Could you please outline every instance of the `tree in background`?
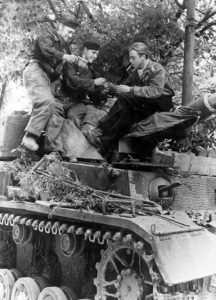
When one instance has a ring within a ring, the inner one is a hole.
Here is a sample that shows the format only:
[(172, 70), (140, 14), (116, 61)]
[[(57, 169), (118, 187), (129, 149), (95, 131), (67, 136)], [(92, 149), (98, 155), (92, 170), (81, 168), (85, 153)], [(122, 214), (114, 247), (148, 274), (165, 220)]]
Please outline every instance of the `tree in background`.
[[(65, 15), (70, 16), (80, 22), (81, 27), (73, 44), (80, 45), (85, 38), (94, 37), (100, 40), (102, 47), (98, 65), (107, 78), (112, 81), (117, 81), (121, 80), (128, 62), (126, 54), (127, 46), (135, 41), (144, 41), (149, 47), (155, 60), (160, 61), (169, 71), (172, 76), (176, 91), (181, 90), (181, 81), (182, 77), (184, 29), (186, 10), (186, 0), (177, 0), (173, 1), (165, 0), (121, 0), (117, 1), (111, 0), (90, 0), (86, 1), (78, 0), (9, 0), (0, 2), (0, 23), (1, 41), (0, 50), (1, 54), (0, 63), (0, 106), (2, 105), (8, 82), (12, 80), (21, 83), (23, 69), (28, 61), (34, 39), (37, 33), (42, 27), (51, 26), (51, 21)], [(196, 38), (195, 61), (195, 74), (194, 95), (199, 94), (199, 91), (214, 89), (214, 84), (209, 86), (210, 78), (214, 78), (215, 66), (215, 52), (216, 40), (214, 30), (216, 23), (216, 17), (215, 1), (209, 0), (199, 0), (196, 12)]]

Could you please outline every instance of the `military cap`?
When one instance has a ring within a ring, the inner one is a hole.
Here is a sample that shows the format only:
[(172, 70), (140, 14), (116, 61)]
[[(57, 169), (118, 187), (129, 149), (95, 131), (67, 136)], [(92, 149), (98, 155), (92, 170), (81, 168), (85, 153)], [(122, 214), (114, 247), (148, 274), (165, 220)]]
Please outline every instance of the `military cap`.
[(94, 50), (99, 50), (100, 48), (100, 46), (98, 42), (94, 40), (86, 40), (83, 45), (84, 49), (86, 47), (87, 49)]

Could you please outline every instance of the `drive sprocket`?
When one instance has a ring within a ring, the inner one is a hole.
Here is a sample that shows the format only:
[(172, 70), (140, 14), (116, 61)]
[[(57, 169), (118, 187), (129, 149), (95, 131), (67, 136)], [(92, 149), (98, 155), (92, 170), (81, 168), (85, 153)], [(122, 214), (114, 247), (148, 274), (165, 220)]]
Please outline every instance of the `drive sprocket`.
[(97, 288), (96, 300), (110, 300), (114, 299), (123, 300), (144, 300), (146, 296), (152, 294), (153, 284), (150, 274), (151, 273), (149, 261), (143, 258), (149, 258), (145, 251), (144, 246), (131, 240), (126, 242), (121, 240), (115, 242), (111, 242), (106, 250), (101, 250), (101, 261), (96, 264), (97, 276), (94, 281)]

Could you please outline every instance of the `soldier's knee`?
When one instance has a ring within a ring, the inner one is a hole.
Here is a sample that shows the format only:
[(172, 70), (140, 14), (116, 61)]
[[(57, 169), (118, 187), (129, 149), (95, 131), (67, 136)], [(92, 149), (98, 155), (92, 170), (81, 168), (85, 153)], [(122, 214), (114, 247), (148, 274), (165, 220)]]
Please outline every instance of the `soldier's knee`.
[(44, 100), (43, 103), (44, 108), (47, 112), (52, 113), (55, 109), (55, 101), (54, 101), (51, 99), (48, 98)]
[(67, 118), (71, 120), (73, 120), (76, 115), (73, 111), (73, 109), (72, 111), (71, 109), (67, 111)]

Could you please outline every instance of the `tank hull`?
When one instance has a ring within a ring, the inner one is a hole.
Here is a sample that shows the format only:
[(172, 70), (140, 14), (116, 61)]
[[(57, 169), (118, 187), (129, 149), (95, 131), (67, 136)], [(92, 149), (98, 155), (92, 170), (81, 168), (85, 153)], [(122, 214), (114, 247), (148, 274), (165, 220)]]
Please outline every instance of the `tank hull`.
[[(69, 287), (76, 295), (76, 299), (110, 299), (117, 297), (123, 300), (133, 299), (139, 290), (143, 299), (210, 299), (215, 297), (213, 279), (216, 272), (216, 266), (212, 263), (216, 256), (216, 237), (193, 219), (181, 209), (175, 210), (175, 214), (161, 215), (150, 213), (139, 215), (133, 213), (133, 200), (129, 212), (110, 214), (106, 209), (101, 213), (79, 209), (66, 208), (61, 206), (53, 208), (50, 202), (40, 200), (35, 202), (23, 201), (11, 193), (10, 186), (6, 194), (5, 187), (1, 193), (8, 196), (0, 201), (0, 225), (3, 231), (10, 235), (11, 244), (16, 246), (14, 262), (1, 267), (10, 269), (14, 268), (18, 269), (28, 278), (42, 278), (45, 282), (39, 292), (41, 293), (52, 284), (60, 289), (63, 285)], [(164, 178), (171, 182), (177, 179), (178, 175), (174, 175), (167, 167), (156, 168), (150, 165), (139, 171), (131, 170), (118, 170), (118, 176), (113, 176), (106, 168), (85, 164), (66, 164), (70, 169), (76, 171), (77, 177), (81, 183), (106, 192), (111, 190), (126, 198), (146, 199), (151, 193), (150, 185), (155, 179)], [(185, 192), (180, 184), (175, 189), (171, 206), (179, 206)], [(39, 243), (47, 250), (43, 255), (51, 261), (46, 268), (42, 259), (33, 259)], [(133, 257), (139, 257), (138, 262), (134, 259), (131, 267), (123, 262), (129, 258), (127, 253), (133, 253)], [(187, 193), (194, 189), (188, 183), (194, 176), (188, 176), (185, 182)], [(125, 287), (129, 281), (131, 285), (129, 296), (122, 296), (125, 292)], [(111, 282), (115, 282), (111, 289)]]

